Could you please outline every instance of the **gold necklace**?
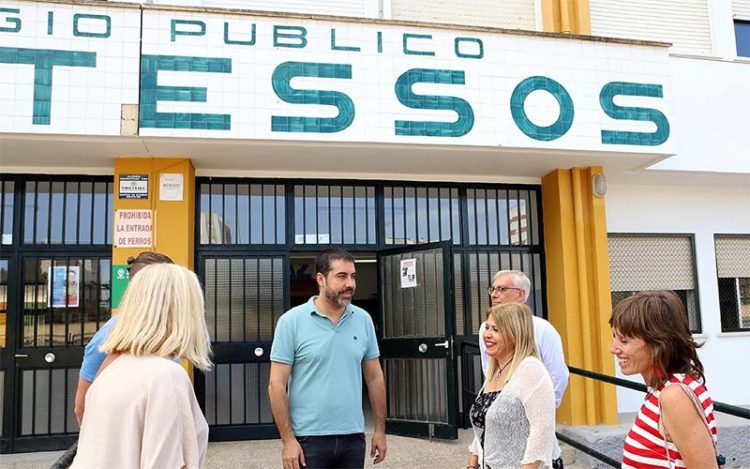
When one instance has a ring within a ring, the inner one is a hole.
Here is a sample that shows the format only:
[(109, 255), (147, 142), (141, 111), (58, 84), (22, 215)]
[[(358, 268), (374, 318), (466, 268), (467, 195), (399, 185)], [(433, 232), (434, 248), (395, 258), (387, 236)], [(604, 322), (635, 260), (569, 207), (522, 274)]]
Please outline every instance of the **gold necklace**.
[(499, 366), (499, 368), (495, 375), (494, 380), (495, 381), (499, 381), (501, 375), (503, 371), (508, 365), (512, 360), (512, 358), (506, 362), (505, 365), (501, 366)]

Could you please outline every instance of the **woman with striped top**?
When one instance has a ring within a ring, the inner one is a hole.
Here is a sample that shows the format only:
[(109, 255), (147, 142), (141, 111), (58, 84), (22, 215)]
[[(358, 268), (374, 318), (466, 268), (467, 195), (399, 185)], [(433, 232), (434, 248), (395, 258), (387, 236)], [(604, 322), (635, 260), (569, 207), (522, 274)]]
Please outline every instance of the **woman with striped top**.
[(619, 366), (625, 375), (640, 374), (650, 389), (624, 444), (622, 468), (695, 468), (703, 469), (718, 468), (715, 450), (717, 433), (712, 401), (704, 383), (703, 367), (698, 357), (696, 344), (689, 329), (686, 312), (680, 299), (673, 291), (650, 291), (636, 294), (620, 302), (614, 309), (609, 322), (613, 331), (613, 341), (609, 349), (617, 358)]

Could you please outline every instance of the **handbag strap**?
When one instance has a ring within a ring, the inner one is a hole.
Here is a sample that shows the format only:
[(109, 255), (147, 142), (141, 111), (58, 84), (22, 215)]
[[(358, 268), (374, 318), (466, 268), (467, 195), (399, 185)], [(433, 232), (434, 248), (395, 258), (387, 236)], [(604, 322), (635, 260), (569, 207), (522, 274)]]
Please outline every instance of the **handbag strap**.
[[(689, 396), (694, 407), (700, 416), (708, 433), (717, 456), (718, 456), (718, 450), (712, 433), (701, 403), (692, 388), (682, 382), (668, 382), (668, 385), (677, 385), (681, 387), (683, 391)], [(668, 442), (666, 438), (666, 429), (663, 425), (661, 417), (664, 415), (660, 394), (658, 401), (659, 405), (660, 417), (659, 426), (663, 429), (662, 434), (669, 467), (674, 468), (674, 464), (669, 452)]]

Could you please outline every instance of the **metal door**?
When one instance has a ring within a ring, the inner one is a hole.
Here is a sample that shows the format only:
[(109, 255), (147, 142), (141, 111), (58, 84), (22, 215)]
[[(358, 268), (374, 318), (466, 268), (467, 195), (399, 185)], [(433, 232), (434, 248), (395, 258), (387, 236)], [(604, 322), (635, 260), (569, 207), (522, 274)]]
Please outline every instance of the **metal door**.
[[(381, 339), (380, 344), (387, 389), (386, 430), (390, 433), (400, 435), (457, 439), (457, 399), (456, 360), (454, 354), (454, 331), (455, 317), (453, 295), (452, 258), (450, 241), (382, 251), (378, 256), (381, 303)], [(413, 260), (414, 270), (404, 266)]]
[(198, 272), (204, 283), (207, 323), (212, 342), (214, 367), (207, 373), (195, 373), (195, 391), (210, 426), (211, 441), (278, 438), (278, 432), (273, 420), (267, 395), (268, 380), (270, 371), (270, 351), (276, 322), (288, 307), (288, 255), (264, 253), (256, 256), (241, 254), (234, 256), (198, 255)]
[(16, 395), (11, 430), (13, 452), (34, 451), (66, 448), (75, 440), (79, 429), (74, 413), (74, 399), (84, 346), (103, 323), (110, 318), (110, 282), (111, 264), (109, 252), (19, 256), (21, 273), (19, 289), (10, 305), (16, 312), (11, 311), (9, 325), (15, 332), (12, 355), (8, 354), (11, 364)]

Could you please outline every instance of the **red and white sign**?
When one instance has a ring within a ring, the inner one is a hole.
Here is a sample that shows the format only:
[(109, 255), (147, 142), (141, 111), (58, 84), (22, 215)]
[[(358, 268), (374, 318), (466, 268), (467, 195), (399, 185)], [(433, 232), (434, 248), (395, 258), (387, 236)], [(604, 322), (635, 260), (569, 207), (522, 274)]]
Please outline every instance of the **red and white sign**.
[(120, 210), (115, 210), (113, 243), (114, 247), (120, 248), (124, 247), (129, 248), (150, 248), (153, 244), (153, 211), (149, 209), (122, 209)]

